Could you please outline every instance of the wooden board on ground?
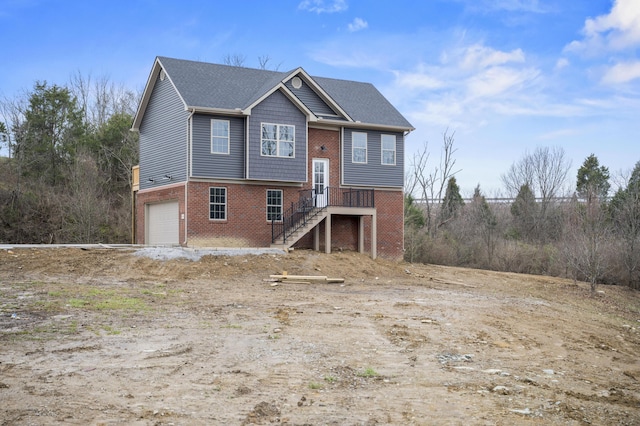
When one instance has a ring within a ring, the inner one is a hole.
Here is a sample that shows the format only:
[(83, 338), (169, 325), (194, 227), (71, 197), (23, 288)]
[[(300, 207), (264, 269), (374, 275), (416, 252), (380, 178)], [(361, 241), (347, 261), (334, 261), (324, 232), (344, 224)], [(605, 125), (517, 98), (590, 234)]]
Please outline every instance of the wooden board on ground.
[(270, 278), (278, 282), (299, 283), (324, 282), (327, 283), (344, 283), (344, 278), (332, 278), (325, 276), (296, 275), (288, 275), (285, 270), (284, 274), (278, 275), (270, 275)]

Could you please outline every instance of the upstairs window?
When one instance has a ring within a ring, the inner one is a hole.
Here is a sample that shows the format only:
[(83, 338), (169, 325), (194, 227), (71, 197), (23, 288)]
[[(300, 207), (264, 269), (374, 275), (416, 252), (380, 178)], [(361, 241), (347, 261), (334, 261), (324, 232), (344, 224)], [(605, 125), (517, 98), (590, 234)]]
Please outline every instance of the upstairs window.
[(295, 157), (295, 126), (289, 125), (272, 124), (268, 123), (262, 123), (261, 128), (261, 155), (268, 156), (291, 158)]
[(210, 202), (209, 200), (210, 208), (210, 220), (226, 220), (227, 204), (227, 188), (221, 187), (210, 187)]
[(367, 162), (367, 133), (353, 132), (352, 135), (352, 162), (366, 164)]
[(396, 135), (385, 135), (384, 133), (381, 137), (382, 165), (396, 165)]
[(211, 122), (211, 133), (212, 137), (211, 142), (211, 152), (215, 154), (229, 154), (229, 129), (230, 125), (228, 120), (222, 120), (212, 119)]
[(282, 222), (283, 190), (267, 190), (266, 210), (267, 214), (267, 221), (269, 222), (273, 221)]

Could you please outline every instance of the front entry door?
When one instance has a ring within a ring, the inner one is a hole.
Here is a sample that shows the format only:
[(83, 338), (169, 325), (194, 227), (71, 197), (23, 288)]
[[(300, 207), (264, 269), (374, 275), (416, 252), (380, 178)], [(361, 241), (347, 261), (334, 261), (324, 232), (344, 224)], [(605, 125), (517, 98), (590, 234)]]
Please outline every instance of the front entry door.
[(329, 159), (312, 159), (313, 176), (312, 178), (313, 194), (316, 201), (315, 203), (316, 207), (326, 207), (328, 203), (329, 189), (328, 191), (329, 183)]

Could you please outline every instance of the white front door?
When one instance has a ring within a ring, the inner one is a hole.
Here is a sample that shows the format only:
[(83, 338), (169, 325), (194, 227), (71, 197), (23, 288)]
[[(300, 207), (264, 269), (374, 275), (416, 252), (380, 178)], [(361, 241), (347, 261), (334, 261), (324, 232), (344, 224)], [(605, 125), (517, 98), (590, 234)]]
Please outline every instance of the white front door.
[(326, 207), (328, 203), (329, 189), (328, 191), (329, 183), (329, 159), (313, 159), (312, 162), (313, 174), (312, 178), (313, 194), (316, 200), (315, 207)]

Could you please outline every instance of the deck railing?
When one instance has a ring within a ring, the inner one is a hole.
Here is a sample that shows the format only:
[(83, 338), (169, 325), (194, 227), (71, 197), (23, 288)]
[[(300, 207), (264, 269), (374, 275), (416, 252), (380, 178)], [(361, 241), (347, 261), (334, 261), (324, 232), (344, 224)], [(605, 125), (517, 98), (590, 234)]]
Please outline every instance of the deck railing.
[(299, 191), (299, 201), (294, 203), (279, 215), (272, 217), (272, 244), (282, 236), (282, 242), (286, 244), (287, 239), (295, 232), (306, 225), (309, 221), (313, 219), (327, 207), (375, 208), (374, 189), (358, 189), (346, 188), (326, 187), (320, 191), (313, 189), (303, 190)]

